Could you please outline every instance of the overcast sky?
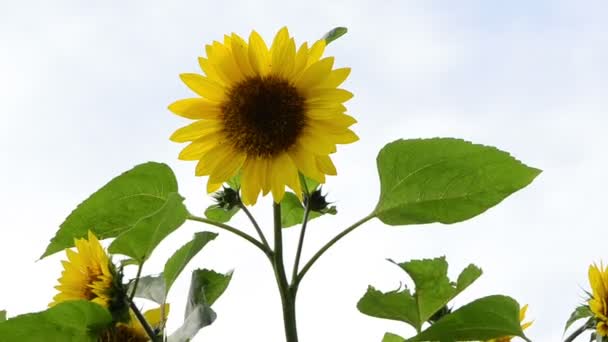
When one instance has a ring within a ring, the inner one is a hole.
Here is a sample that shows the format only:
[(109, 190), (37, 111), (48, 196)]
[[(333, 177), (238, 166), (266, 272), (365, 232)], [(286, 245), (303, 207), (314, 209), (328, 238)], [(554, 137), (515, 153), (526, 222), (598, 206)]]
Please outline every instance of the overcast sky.
[[(77, 204), (113, 177), (139, 163), (151, 160), (168, 163), (175, 171), (190, 211), (200, 214), (211, 201), (204, 194), (206, 179), (193, 177), (195, 163), (176, 160), (182, 146), (168, 141), (169, 135), (186, 121), (167, 112), (167, 104), (191, 94), (178, 78), (178, 73), (198, 71), (196, 57), (204, 54), (204, 45), (233, 31), (245, 36), (254, 28), (268, 40), (286, 24), (299, 42), (316, 40), (332, 27), (347, 26), (350, 33), (329, 46), (325, 53), (336, 57), (336, 65), (353, 67), (345, 87), (356, 95), (348, 104), (349, 112), (360, 122), (353, 127), (362, 140), (339, 149), (334, 159), (340, 176), (331, 178), (326, 187), (341, 214), (311, 222), (303, 257), (308, 258), (328, 239), (373, 209), (379, 193), (374, 157), (384, 144), (398, 138), (457, 137), (505, 149), (529, 165), (545, 170), (533, 184), (479, 217), (460, 224), (386, 227), (375, 219), (345, 239), (321, 259), (301, 285), (298, 304), (298, 321), (301, 341), (379, 341), (386, 330), (408, 336), (412, 331), (404, 324), (362, 316), (354, 306), (370, 283), (383, 290), (393, 290), (408, 276), (384, 260), (389, 257), (397, 261), (446, 255), (454, 278), (468, 263), (475, 262), (485, 274), (454, 303), (458, 306), (483, 295), (506, 294), (530, 305), (528, 315), (536, 321), (527, 334), (534, 341), (560, 341), (564, 323), (587, 289), (587, 268), (592, 261), (608, 260), (606, 214), (608, 126), (608, 1), (300, 1), (99, 1), (97, 6), (79, 1), (4, 1), (0, 2), (0, 170), (0, 257), (3, 273), (0, 288), (0, 309), (6, 309), (10, 316), (44, 309), (54, 294), (63, 252), (36, 262), (59, 225)], [(283, 336), (279, 297), (269, 264), (257, 249), (222, 231), (220, 236), (196, 257), (174, 287), (170, 299), (174, 309), (170, 329), (180, 324), (191, 269), (204, 266), (221, 272), (236, 269), (232, 284), (215, 306), (218, 321), (198, 334), (196, 341), (281, 341)], [(208, 227), (189, 223), (165, 240), (145, 267), (143, 273), (158, 273), (172, 249), (188, 241), (193, 233)], [(255, 210), (270, 232), (270, 202), (266, 199)], [(295, 247), (298, 229), (286, 230), (287, 248)], [(249, 224), (240, 215), (233, 223), (250, 232)]]

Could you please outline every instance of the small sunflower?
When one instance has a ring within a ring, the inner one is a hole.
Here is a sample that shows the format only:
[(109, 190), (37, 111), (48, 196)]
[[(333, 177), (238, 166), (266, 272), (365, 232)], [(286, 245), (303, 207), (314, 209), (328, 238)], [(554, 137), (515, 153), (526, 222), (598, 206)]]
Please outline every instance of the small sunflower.
[[(142, 325), (132, 311), (130, 311), (130, 319), (128, 323), (119, 323), (114, 327), (105, 331), (98, 340), (98, 342), (148, 342), (150, 339)], [(156, 309), (146, 311), (143, 315), (148, 324), (155, 330), (161, 330), (169, 313), (170, 308), (169, 304), (165, 304), (163, 309), (160, 307)]]
[(107, 308), (109, 308), (113, 300), (115, 285), (115, 274), (108, 256), (94, 234), (90, 230), (88, 233), (88, 239), (75, 239), (75, 243), (76, 251), (70, 249), (66, 249), (68, 261), (62, 261), (64, 269), (60, 278), (58, 280), (60, 284), (54, 288), (60, 291), (53, 299), (49, 306), (52, 306), (64, 301), (85, 299), (97, 303)]
[(589, 267), (588, 275), (590, 284), (592, 291), (592, 298), (588, 300), (588, 304), (597, 322), (596, 326), (597, 334), (600, 336), (608, 336), (608, 267), (604, 267), (601, 263), (599, 267), (595, 264), (594, 264)]
[[(524, 323), (523, 322), (525, 318), (528, 307), (526, 303), (520, 310), (519, 315), (519, 319), (521, 323), (521, 327), (523, 331), (524, 330), (531, 326), (533, 323), (533, 321), (531, 321)], [(504, 336), (506, 337), (502, 337), (485, 341), (488, 342), (509, 342), (512, 340), (513, 336)]]
[(326, 175), (337, 175), (336, 169), (329, 155), (336, 152), (336, 145), (355, 142), (359, 137), (348, 128), (357, 121), (346, 113), (343, 103), (353, 97), (352, 93), (338, 87), (349, 76), (350, 68), (334, 68), (334, 57), (322, 57), (326, 44), (325, 40), (319, 40), (310, 46), (304, 42), (296, 51), (296, 44), (286, 27), (278, 31), (269, 49), (257, 32), (252, 31), (247, 42), (237, 34), (225, 35), (223, 43), (216, 41), (206, 47), (207, 58), (199, 58), (199, 63), (205, 75), (189, 73), (180, 75), (183, 82), (200, 97), (179, 100), (170, 105), (169, 109), (176, 114), (196, 121), (174, 132), (170, 139), (176, 142), (191, 142), (179, 154), (181, 160), (199, 160), (194, 173), (198, 176), (208, 176), (207, 192), (217, 191), (222, 184), (240, 171), (242, 199), (245, 204), (255, 204), (261, 191), (264, 196), (271, 191), (275, 202), (280, 202), (288, 185), (299, 197), (302, 193), (299, 173), (324, 184)]

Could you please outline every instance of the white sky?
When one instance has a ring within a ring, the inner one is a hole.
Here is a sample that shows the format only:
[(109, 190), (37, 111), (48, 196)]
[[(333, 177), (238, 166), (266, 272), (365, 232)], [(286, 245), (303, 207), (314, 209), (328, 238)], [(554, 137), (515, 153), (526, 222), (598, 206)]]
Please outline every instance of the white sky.
[[(204, 180), (193, 176), (195, 164), (175, 159), (182, 146), (170, 142), (167, 137), (186, 122), (165, 110), (171, 101), (191, 95), (179, 80), (178, 73), (197, 71), (196, 57), (205, 53), (202, 46), (232, 31), (245, 35), (256, 28), (267, 40), (285, 24), (300, 42), (314, 40), (334, 26), (347, 26), (350, 32), (327, 49), (339, 65), (354, 69), (345, 87), (356, 94), (348, 104), (349, 112), (360, 121), (355, 127), (361, 142), (341, 148), (334, 158), (340, 174), (326, 186), (341, 215), (321, 219), (311, 223), (304, 253), (305, 259), (344, 227), (372, 210), (379, 192), (374, 157), (383, 144), (398, 138), (452, 136), (499, 147), (545, 172), (529, 187), (478, 218), (452, 226), (439, 225), (386, 227), (376, 220), (359, 229), (324, 256), (301, 285), (298, 304), (300, 341), (380, 341), (384, 332), (412, 333), (404, 324), (363, 316), (354, 307), (369, 283), (386, 291), (397, 287), (407, 276), (383, 259), (401, 260), (446, 255), (454, 276), (471, 261), (483, 268), (484, 274), (455, 304), (490, 294), (506, 294), (530, 305), (529, 317), (536, 321), (527, 334), (535, 341), (558, 341), (571, 310), (582, 300), (589, 263), (608, 259), (605, 217), (608, 160), (606, 135), (608, 102), (608, 3), (604, 1), (340, 1), (326, 2), (244, 1), (106, 1), (104, 6), (74, 1), (4, 1), (0, 2), (0, 180), (1, 198), (0, 258), (4, 274), (0, 292), (0, 308), (14, 315), (43, 309), (55, 293), (53, 288), (60, 273), (61, 253), (35, 263), (59, 225), (75, 206), (108, 180), (136, 164), (150, 160), (167, 162), (175, 171), (190, 211), (200, 214), (210, 201), (204, 194)], [(205, 248), (176, 284), (170, 297), (175, 313), (170, 327), (179, 325), (191, 269), (204, 266), (223, 272), (236, 269), (232, 284), (215, 306), (219, 320), (196, 336), (199, 341), (281, 341), (283, 337), (279, 298), (269, 265), (256, 249), (223, 231), (218, 239)], [(159, 272), (171, 250), (188, 241), (193, 233), (207, 227), (189, 223), (162, 243), (143, 273)], [(270, 224), (269, 201), (265, 201), (256, 212)], [(287, 248), (295, 246), (298, 230), (286, 230)], [(233, 223), (253, 233), (241, 215)]]

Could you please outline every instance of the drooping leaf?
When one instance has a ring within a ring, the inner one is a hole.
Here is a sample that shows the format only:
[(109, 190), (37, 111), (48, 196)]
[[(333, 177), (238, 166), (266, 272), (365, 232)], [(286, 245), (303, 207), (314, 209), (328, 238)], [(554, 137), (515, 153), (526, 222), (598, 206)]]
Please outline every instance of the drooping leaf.
[(394, 291), (383, 293), (377, 290), (373, 287), (369, 286), (366, 293), (359, 301), (357, 305), (358, 310), (362, 313), (374, 317), (402, 321), (416, 327), (421, 325), (419, 315), (417, 310), (415, 298), (411, 295), (408, 289)]
[(46, 341), (85, 342), (96, 342), (98, 334), (112, 322), (112, 318), (109, 312), (100, 305), (87, 301), (68, 301), (60, 303), (44, 311), (17, 316), (0, 323), (0, 340), (5, 341), (33, 342)]
[[(296, 225), (303, 223), (304, 208), (302, 204), (295, 194), (290, 192), (286, 192), (281, 203), (281, 223), (283, 228), (287, 228)], [(338, 212), (334, 206), (327, 208), (324, 212), (314, 211), (309, 212), (309, 221), (324, 215), (325, 214), (329, 214), (334, 215)]]
[(495, 295), (478, 299), (445, 316), (441, 319), (416, 336), (407, 340), (409, 342), (436, 341), (473, 341), (486, 340), (508, 336), (519, 336), (529, 341), (525, 336), (521, 328), (519, 318), (519, 304), (511, 298), (505, 296)]
[(163, 276), (165, 280), (165, 291), (168, 292), (176, 279), (191, 259), (202, 250), (203, 247), (210, 241), (216, 238), (218, 234), (209, 232), (200, 232), (195, 233), (194, 238), (179, 249), (169, 258), (164, 267)]
[[(160, 275), (156, 276), (146, 276), (140, 277), (137, 288), (135, 293), (135, 297), (147, 299), (155, 302), (162, 305), (166, 302), (166, 296), (167, 292), (165, 286), (165, 279), (161, 273)], [(130, 284), (129, 293), (131, 293), (133, 289), (134, 284), (132, 281)]]
[(210, 206), (206, 209), (204, 213), (207, 218), (213, 221), (221, 223), (225, 223), (229, 221), (240, 209), (237, 205), (228, 210), (225, 209), (215, 204)]
[(6, 314), (7, 314), (5, 310), (0, 310), (0, 322), (2, 322), (6, 320), (7, 318)]
[(565, 325), (564, 332), (567, 331), (570, 326), (575, 322), (581, 319), (594, 316), (588, 305), (580, 305), (573, 311)]
[(426, 321), (457, 295), (465, 289), (481, 275), (481, 269), (471, 264), (461, 272), (456, 283), (452, 283), (447, 276), (448, 264), (444, 257), (432, 259), (414, 260), (407, 262), (398, 264), (413, 280), (416, 288), (415, 299), (417, 309), (421, 323)]
[[(233, 273), (232, 271), (225, 274), (218, 273), (212, 270), (204, 269), (200, 269), (193, 272), (192, 279), (196, 287), (202, 289), (202, 291), (196, 291), (195, 295), (201, 296), (204, 295), (206, 301), (209, 305), (213, 305), (218, 298), (222, 295), (227, 288), (231, 280)], [(203, 298), (195, 297), (193, 301), (189, 301), (188, 305), (192, 306), (198, 302), (202, 302)]]
[(492, 147), (475, 144), (462, 140), (450, 138), (436, 138), (432, 139), (400, 140), (388, 144), (381, 150), (377, 158), (377, 163), (381, 186), (381, 194), (373, 214), (386, 224), (393, 225), (420, 224), (438, 222), (448, 224), (466, 220), (482, 213), (497, 204), (510, 195), (531, 183), (541, 171), (527, 166), (505, 152)]
[(187, 210), (183, 204), (183, 199), (178, 193), (173, 193), (168, 196), (166, 203), (160, 209), (149, 216), (141, 219), (129, 230), (124, 232), (115, 239), (108, 248), (109, 252), (128, 256), (137, 261), (141, 264), (148, 259), (158, 244), (167, 236), (182, 225), (185, 221), (188, 214)]
[(386, 332), (382, 340), (382, 342), (406, 342), (406, 340), (400, 336), (390, 333)]
[(325, 34), (323, 38), (326, 42), (326, 44), (328, 44), (344, 35), (348, 31), (346, 27), (336, 27)]
[(211, 308), (212, 303), (221, 295), (228, 285), (232, 274), (222, 275), (212, 271), (206, 270), (195, 270), (192, 275), (192, 279), (191, 283), (185, 315), (185, 319), (183, 325), (167, 338), (169, 342), (176, 342), (187, 341), (191, 339), (197, 334), (199, 330), (213, 323), (216, 317), (215, 313)]
[(88, 230), (93, 231), (99, 239), (103, 239), (117, 236), (130, 228), (143, 217), (150, 215), (164, 205), (169, 195), (178, 191), (177, 181), (171, 169), (165, 164), (150, 162), (139, 165), (115, 178), (85, 200), (72, 212), (62, 224), (41, 258), (74, 246), (74, 238), (86, 237)]

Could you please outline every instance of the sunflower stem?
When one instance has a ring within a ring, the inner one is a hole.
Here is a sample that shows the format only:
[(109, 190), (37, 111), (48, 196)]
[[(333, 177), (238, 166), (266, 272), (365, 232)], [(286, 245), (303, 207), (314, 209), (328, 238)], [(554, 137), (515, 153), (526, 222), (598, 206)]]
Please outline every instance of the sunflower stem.
[(196, 221), (208, 224), (223, 229), (232, 233), (246, 240), (252, 244), (260, 249), (267, 257), (271, 258), (273, 253), (271, 249), (258, 241), (254, 238), (248, 234), (241, 231), (231, 226), (204, 218), (196, 216), (189, 214), (187, 218), (190, 220)]
[(132, 291), (129, 297), (129, 301), (132, 302), (135, 296), (137, 288), (143, 267), (143, 263), (142, 263), (138, 265), (138, 268), (135, 280), (133, 286)]
[(129, 300), (130, 307), (136, 317), (139, 321), (149, 337), (152, 342), (160, 342), (159, 338), (140, 311), (132, 300)]
[(310, 209), (310, 199), (305, 205), (302, 225), (300, 233), (298, 245), (295, 259), (294, 266), (292, 272), (292, 290), (297, 292), (297, 286), (296, 286), (300, 260), (306, 231), (307, 223), (309, 219)]
[(292, 287), (297, 288), (299, 284), (305, 275), (318, 259), (330, 248), (337, 242), (345, 236), (366, 222), (375, 217), (373, 213), (356, 222), (344, 230), (323, 246), (307, 263), (302, 269), (296, 278), (295, 282), (292, 283)]
[(259, 225), (251, 213), (242, 202), (239, 202), (239, 206), (245, 213), (246, 214), (256, 230), (261, 240), (263, 245), (270, 251), (270, 247), (268, 243), (264, 234)]
[(576, 337), (577, 337), (587, 330), (588, 329), (593, 327), (593, 323), (591, 319), (590, 319), (583, 325), (576, 330), (563, 341), (566, 342), (570, 342), (574, 341)]
[(288, 283), (284, 266), (282, 238), (281, 211), (281, 207), (279, 203), (273, 203), (274, 229), (274, 251), (272, 260), (275, 273), (275, 276), (280, 293), (283, 311), (283, 315), (286, 339), (287, 342), (298, 342), (295, 309), (296, 292), (292, 290)]

